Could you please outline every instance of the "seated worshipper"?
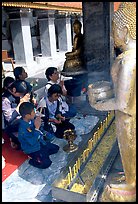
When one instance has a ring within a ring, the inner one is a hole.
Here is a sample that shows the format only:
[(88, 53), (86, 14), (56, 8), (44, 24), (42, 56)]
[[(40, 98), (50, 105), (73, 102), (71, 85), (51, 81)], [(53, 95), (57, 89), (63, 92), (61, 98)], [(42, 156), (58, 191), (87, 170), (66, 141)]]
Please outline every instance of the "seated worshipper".
[[(30, 99), (30, 94), (27, 93), (27, 87), (25, 82), (21, 81), (15, 81), (9, 86), (7, 86), (7, 90), (6, 88), (2, 96), (2, 110), (4, 118), (5, 127), (5, 131), (9, 137), (11, 142), (11, 147), (15, 149), (20, 149), (20, 144), (16, 135), (14, 134), (18, 132), (19, 120), (20, 120), (19, 109), (20, 104), (25, 101), (29, 101)], [(7, 79), (6, 77), (4, 81), (4, 86), (5, 86)]]
[(61, 86), (62, 90), (62, 94), (58, 99), (60, 103), (59, 108), (60, 112), (61, 110), (62, 115), (69, 119), (75, 116), (76, 114), (76, 108), (73, 104), (68, 105), (65, 100), (65, 96), (67, 95), (67, 91), (64, 85), (64, 81), (63, 80), (59, 80), (59, 72), (58, 72), (56, 67), (51, 67), (47, 68), (45, 73), (46, 77), (48, 80), (48, 81), (45, 87), (45, 92), (47, 95), (48, 90), (51, 86), (51, 85), (55, 84), (59, 84)]
[(16, 80), (21, 80), (25, 81), (25, 84), (26, 82), (28, 92), (32, 93), (30, 95), (30, 102), (34, 103), (35, 105), (36, 103), (36, 98), (35, 100), (36, 95), (33, 90), (33, 86), (28, 82), (25, 80), (28, 76), (28, 75), (24, 68), (22, 67), (16, 67), (14, 70), (14, 75)]
[(20, 121), (18, 136), (18, 138), (21, 144), (21, 147), (24, 153), (26, 153), (31, 159), (29, 160), (29, 164), (35, 167), (43, 169), (48, 168), (52, 163), (52, 162), (49, 157), (49, 155), (57, 153), (59, 149), (59, 146), (55, 144), (49, 143), (51, 142), (46, 142), (43, 137), (43, 133), (40, 130), (41, 123), (41, 119), (40, 116), (38, 116), (36, 117), (34, 106), (32, 103), (28, 102), (25, 102), (21, 104), (19, 108), (19, 112), (22, 117)]
[(11, 84), (15, 81), (13, 77), (8, 76), (4, 79), (3, 83), (2, 94), (4, 94), (4, 93)]
[(64, 132), (66, 130), (70, 129), (74, 130), (75, 128), (73, 124), (68, 121), (68, 118), (66, 121), (66, 117), (62, 115), (62, 114), (59, 109), (59, 100), (58, 100), (62, 93), (62, 91), (61, 86), (57, 84), (53, 84), (48, 90), (47, 97), (43, 97), (38, 104), (38, 109), (43, 109), (42, 112), (45, 116), (44, 118), (43, 116), (44, 124), (44, 128), (47, 132), (47, 128), (49, 132), (50, 131), (51, 131), (51, 128), (47, 127), (48, 122), (50, 126), (52, 126), (53, 129), (52, 130), (54, 132), (55, 136), (59, 138), (63, 138)]
[[(2, 92), (2, 96), (4, 93), (11, 84), (15, 81), (13, 77), (12, 77), (9, 76), (5, 78), (3, 83)], [(3, 113), (2, 111), (2, 127), (3, 131), (5, 129), (5, 125)], [(4, 138), (2, 138), (2, 144), (4, 144)]]

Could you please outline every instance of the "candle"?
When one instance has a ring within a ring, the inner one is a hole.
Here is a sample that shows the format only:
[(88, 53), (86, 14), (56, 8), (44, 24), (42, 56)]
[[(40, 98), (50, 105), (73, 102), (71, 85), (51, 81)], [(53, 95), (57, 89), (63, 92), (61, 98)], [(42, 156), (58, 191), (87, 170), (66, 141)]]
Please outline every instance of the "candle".
[(42, 113), (42, 106), (40, 109), (40, 113)]
[(84, 152), (85, 156), (85, 160), (86, 160), (87, 154), (87, 149), (85, 149)]
[(78, 165), (78, 159), (76, 162), (76, 173), (78, 173), (79, 166)]
[(100, 130), (98, 126), (97, 131), (97, 140), (99, 140), (100, 136)]
[(71, 180), (70, 177), (70, 173), (68, 173), (67, 176), (68, 180), (68, 184), (70, 184)]
[(103, 132), (103, 124), (101, 120), (101, 135)]
[(96, 137), (94, 132), (93, 139), (93, 145), (95, 145), (96, 141)]
[(83, 163), (85, 160), (85, 151), (84, 149), (83, 156)]
[(106, 118), (107, 126), (108, 128), (108, 114)]
[(81, 163), (80, 162), (80, 158), (78, 158), (78, 169), (80, 169)]
[(102, 133), (101, 125), (100, 124), (99, 133), (99, 139)]
[(89, 154), (89, 148), (87, 148), (86, 151), (86, 155), (88, 158)]
[(88, 147), (91, 152), (92, 149), (92, 140), (91, 138), (88, 142)]
[(106, 129), (108, 127), (108, 123), (107, 116), (105, 120), (106, 125)]
[(72, 171), (70, 166), (69, 168), (70, 175), (71, 181), (72, 179)]
[(103, 130), (105, 130), (105, 119), (103, 122)]
[(108, 113), (109, 123), (111, 118), (110, 110)]
[(98, 138), (98, 132), (96, 130), (95, 135), (95, 142), (97, 142)]
[(74, 164), (73, 168), (74, 174), (74, 178), (76, 175), (76, 164)]
[(94, 142), (92, 138), (92, 149), (94, 146)]

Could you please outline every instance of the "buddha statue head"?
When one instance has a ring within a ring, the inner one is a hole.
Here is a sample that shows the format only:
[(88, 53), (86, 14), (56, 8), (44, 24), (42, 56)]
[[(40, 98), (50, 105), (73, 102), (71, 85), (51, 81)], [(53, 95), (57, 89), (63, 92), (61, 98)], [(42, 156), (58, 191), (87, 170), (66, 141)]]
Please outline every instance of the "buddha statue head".
[(122, 2), (119, 7), (117, 11), (114, 13), (113, 20), (113, 33), (114, 43), (115, 47), (122, 47), (123, 43), (128, 44), (129, 39), (136, 40), (136, 3), (132, 2)]
[(81, 33), (81, 29), (82, 25), (80, 21), (76, 18), (73, 24), (73, 29), (74, 33), (78, 34)]

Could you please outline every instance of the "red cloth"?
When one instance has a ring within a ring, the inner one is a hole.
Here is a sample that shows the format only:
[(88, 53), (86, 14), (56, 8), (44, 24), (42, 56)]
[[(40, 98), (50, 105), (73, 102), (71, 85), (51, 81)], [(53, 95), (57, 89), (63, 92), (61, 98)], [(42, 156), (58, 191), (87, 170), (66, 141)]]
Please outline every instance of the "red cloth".
[(11, 148), (10, 143), (9, 137), (4, 133), (3, 132), (2, 136), (4, 139), (4, 144), (2, 144), (2, 155), (5, 159), (6, 164), (5, 166), (2, 170), (2, 182), (14, 172), (27, 158), (28, 160), (28, 156), (24, 154), (21, 150), (15, 150)]

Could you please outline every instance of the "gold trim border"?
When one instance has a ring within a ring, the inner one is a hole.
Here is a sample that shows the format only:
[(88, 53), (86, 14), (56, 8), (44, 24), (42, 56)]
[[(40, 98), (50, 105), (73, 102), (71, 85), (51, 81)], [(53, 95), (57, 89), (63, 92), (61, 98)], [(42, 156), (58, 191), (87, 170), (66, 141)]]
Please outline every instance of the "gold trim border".
[(53, 10), (65, 11), (70, 12), (77, 12), (82, 13), (82, 9), (81, 8), (67, 7), (59, 6), (51, 5), (48, 3), (43, 4), (39, 3), (23, 2), (2, 2), (2, 6), (9, 7), (14, 7), (27, 8), (38, 9)]

